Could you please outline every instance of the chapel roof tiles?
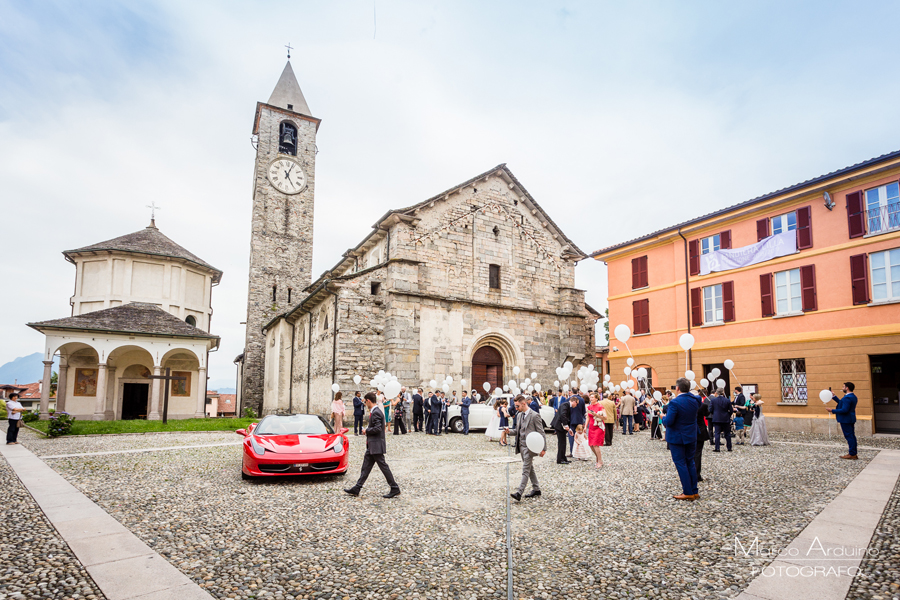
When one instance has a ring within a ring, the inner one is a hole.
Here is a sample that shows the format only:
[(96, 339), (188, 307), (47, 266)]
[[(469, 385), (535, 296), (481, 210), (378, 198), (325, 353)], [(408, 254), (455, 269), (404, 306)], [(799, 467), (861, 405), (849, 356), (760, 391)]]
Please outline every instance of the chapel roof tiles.
[(212, 266), (170, 239), (159, 231), (152, 221), (151, 225), (141, 230), (115, 238), (76, 249), (64, 251), (63, 254), (68, 258), (85, 253), (108, 251), (129, 252), (168, 257), (179, 259), (189, 262), (213, 272), (213, 279), (216, 283), (221, 279), (222, 271)]
[(47, 330), (77, 330), (142, 335), (220, 340), (218, 336), (210, 334), (187, 323), (165, 311), (155, 304), (133, 302), (127, 304), (66, 318), (31, 323), (27, 325), (39, 331)]

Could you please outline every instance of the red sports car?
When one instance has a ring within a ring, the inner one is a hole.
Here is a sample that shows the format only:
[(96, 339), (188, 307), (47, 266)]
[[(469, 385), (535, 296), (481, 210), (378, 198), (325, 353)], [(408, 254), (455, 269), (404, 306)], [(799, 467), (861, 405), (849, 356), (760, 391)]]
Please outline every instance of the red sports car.
[(349, 429), (343, 428), (336, 434), (329, 423), (318, 415), (296, 414), (283, 416), (275, 415), (266, 416), (259, 423), (251, 424), (247, 430), (241, 429), (235, 432), (244, 436), (242, 467), (242, 479), (267, 476), (319, 474), (345, 474), (348, 468), (349, 439), (345, 436)]

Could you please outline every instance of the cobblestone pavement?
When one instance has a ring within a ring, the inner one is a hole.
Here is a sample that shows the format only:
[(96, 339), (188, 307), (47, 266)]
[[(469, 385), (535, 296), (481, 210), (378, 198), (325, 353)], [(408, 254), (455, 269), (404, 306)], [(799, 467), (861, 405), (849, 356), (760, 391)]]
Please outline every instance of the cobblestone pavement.
[(900, 482), (898, 482), (869, 544), (867, 555), (862, 561), (859, 572), (853, 580), (847, 599), (900, 600)]
[(83, 567), (47, 520), (34, 500), (18, 479), (4, 458), (0, 457), (0, 497), (5, 531), (0, 538), (0, 600), (11, 599), (101, 599), (106, 598), (97, 588)]
[[(480, 462), (507, 452), (478, 434), (434, 437), (412, 434), (388, 438), (388, 460), (404, 492), (398, 499), (382, 500), (387, 485), (376, 468), (360, 499), (342, 493), (358, 476), (364, 439), (351, 437), (351, 472), (345, 477), (244, 482), (239, 478), (240, 446), (47, 460), (50, 465), (208, 591), (218, 598), (506, 598), (505, 526), (506, 466)], [(673, 502), (670, 495), (681, 491), (664, 442), (650, 440), (646, 433), (625, 437), (617, 433), (612, 447), (603, 449), (606, 465), (601, 471), (584, 462), (558, 466), (551, 458), (539, 459), (537, 469), (544, 496), (512, 506), (516, 598), (723, 598), (736, 596), (753, 578), (752, 569), (769, 561), (734, 555), (734, 537), (774, 548), (786, 546), (865, 466), (875, 452), (860, 450), (860, 461), (843, 461), (828, 447), (778, 444), (766, 447), (737, 446), (732, 454), (704, 452), (702, 500), (692, 503)], [(85, 439), (36, 440), (27, 435), (25, 444), (45, 455), (91, 451)], [(130, 436), (118, 436), (114, 443), (105, 438), (101, 450), (129, 448)], [(520, 463), (510, 464), (514, 487), (521, 472)], [(217, 444), (229, 438), (209, 435), (201, 439)], [(549, 437), (548, 456), (555, 454), (555, 438)], [(149, 446), (168, 446), (153, 435)]]

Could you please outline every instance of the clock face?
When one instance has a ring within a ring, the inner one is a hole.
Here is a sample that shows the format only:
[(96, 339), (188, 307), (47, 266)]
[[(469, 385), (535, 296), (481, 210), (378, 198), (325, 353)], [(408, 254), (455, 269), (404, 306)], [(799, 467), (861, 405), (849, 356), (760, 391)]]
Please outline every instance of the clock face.
[(304, 190), (306, 186), (306, 177), (299, 163), (293, 160), (286, 158), (278, 158), (269, 165), (267, 175), (269, 180), (274, 187), (281, 192), (287, 194), (296, 194)]

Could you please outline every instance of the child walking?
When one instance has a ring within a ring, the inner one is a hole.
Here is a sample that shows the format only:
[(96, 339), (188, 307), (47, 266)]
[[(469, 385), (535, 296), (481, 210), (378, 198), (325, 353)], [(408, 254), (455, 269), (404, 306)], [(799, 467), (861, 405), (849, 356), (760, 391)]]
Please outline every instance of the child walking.
[(591, 460), (592, 454), (588, 448), (588, 443), (587, 436), (583, 430), (583, 425), (579, 424), (576, 428), (576, 432), (574, 438), (573, 458), (580, 460)]
[(745, 425), (743, 416), (739, 414), (734, 417), (734, 426), (737, 439), (736, 444), (739, 445), (744, 445), (745, 433)]

